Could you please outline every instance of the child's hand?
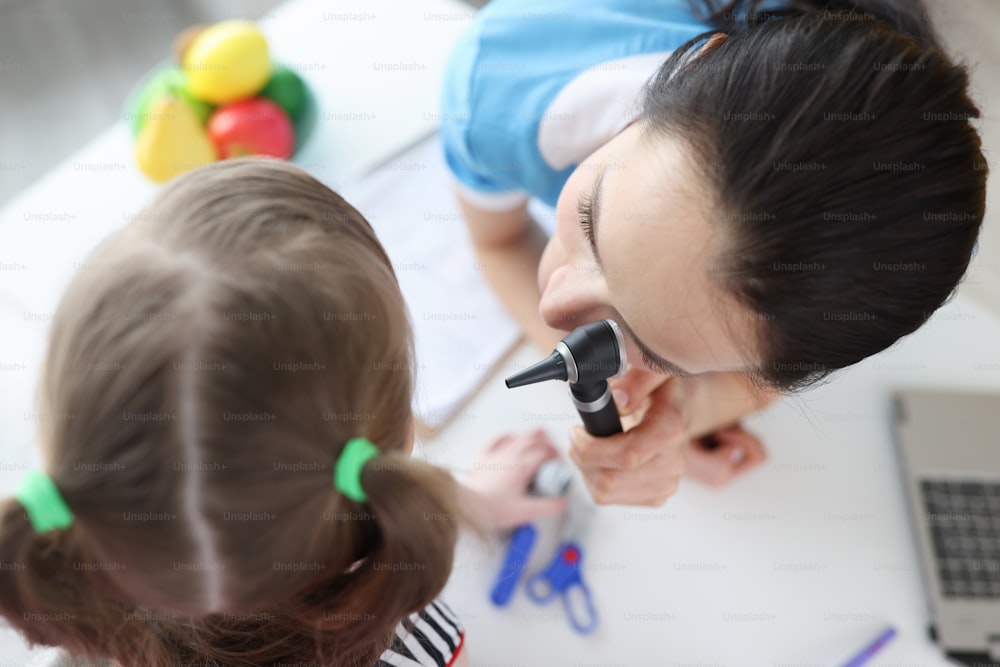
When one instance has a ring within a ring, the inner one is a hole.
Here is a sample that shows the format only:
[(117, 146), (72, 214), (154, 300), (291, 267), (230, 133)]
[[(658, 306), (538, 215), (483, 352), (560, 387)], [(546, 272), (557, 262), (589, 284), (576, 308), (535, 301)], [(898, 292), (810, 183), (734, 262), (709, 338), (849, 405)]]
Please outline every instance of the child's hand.
[(526, 523), (543, 516), (558, 514), (566, 508), (566, 498), (548, 498), (529, 495), (528, 488), (536, 472), (543, 463), (559, 456), (559, 452), (551, 443), (543, 430), (539, 429), (522, 435), (504, 435), (485, 448), (474, 463), (471, 471), (463, 481), (466, 488), (473, 492), (487, 525), (497, 530), (502, 530)]

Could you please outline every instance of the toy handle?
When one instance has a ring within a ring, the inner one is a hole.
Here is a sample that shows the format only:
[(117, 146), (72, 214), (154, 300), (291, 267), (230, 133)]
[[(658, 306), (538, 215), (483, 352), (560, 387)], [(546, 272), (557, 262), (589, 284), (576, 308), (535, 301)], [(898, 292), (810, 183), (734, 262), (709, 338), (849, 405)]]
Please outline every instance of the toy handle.
[(531, 524), (526, 524), (518, 527), (513, 531), (503, 564), (492, 589), (490, 597), (494, 605), (499, 607), (506, 606), (510, 600), (515, 589), (520, 580), (521, 574), (525, 566), (536, 538), (537, 532)]
[[(566, 613), (572, 628), (580, 634), (590, 634), (596, 629), (598, 622), (597, 614), (593, 604), (589, 588), (579, 578), (563, 591), (563, 601)], [(572, 600), (582, 598), (582, 610), (579, 604), (575, 604)]]
[(526, 591), (529, 597), (537, 603), (546, 603), (552, 600), (558, 593), (556, 587), (551, 579), (551, 566), (545, 570), (539, 572), (529, 578), (526, 583)]
[(526, 584), (527, 593), (533, 600), (539, 603), (545, 603), (550, 601), (557, 595), (563, 592), (572, 585), (581, 583), (579, 571), (579, 548), (571, 542), (563, 542), (557, 549), (554, 557), (547, 567), (529, 578)]

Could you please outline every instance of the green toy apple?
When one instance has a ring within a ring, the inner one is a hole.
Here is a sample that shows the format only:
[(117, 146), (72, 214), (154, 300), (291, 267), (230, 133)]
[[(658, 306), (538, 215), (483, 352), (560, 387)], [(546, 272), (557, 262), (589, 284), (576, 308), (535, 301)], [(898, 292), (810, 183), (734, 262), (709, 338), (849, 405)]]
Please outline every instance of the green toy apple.
[(308, 100), (306, 87), (299, 75), (290, 68), (280, 63), (275, 63), (271, 78), (258, 95), (271, 99), (283, 108), (293, 122), (297, 123), (306, 107)]

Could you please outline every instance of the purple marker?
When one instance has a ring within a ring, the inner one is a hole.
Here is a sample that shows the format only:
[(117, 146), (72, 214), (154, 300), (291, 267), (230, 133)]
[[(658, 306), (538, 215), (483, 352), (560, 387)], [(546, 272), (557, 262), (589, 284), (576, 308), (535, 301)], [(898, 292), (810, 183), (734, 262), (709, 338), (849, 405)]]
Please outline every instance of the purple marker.
[(866, 663), (886, 645), (896, 634), (895, 628), (889, 627), (873, 641), (848, 661), (841, 667), (860, 667)]

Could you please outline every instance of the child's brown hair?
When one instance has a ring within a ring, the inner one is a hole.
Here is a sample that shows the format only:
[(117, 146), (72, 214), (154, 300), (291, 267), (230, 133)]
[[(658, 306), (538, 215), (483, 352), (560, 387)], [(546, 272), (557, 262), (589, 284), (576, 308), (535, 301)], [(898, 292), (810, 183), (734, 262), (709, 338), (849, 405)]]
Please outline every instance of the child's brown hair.
[[(19, 502), (9, 499), (0, 511), (0, 562), (19, 564), (0, 573), (0, 612), (32, 642), (62, 646), (75, 656), (113, 658), (126, 665), (372, 664), (387, 645), (399, 620), (431, 602), (448, 580), (457, 530), (456, 485), (445, 472), (409, 458), (404, 448), (412, 436), (412, 338), (404, 304), (389, 260), (363, 216), (332, 191), (294, 166), (276, 161), (253, 159), (220, 162), (176, 178), (134, 221), (95, 249), (66, 292), (54, 318), (38, 399), (45, 467), (76, 517), (70, 528), (35, 535)], [(364, 466), (361, 481), (369, 502), (356, 503), (334, 489), (333, 467), (346, 441), (366, 436), (382, 451)]]

